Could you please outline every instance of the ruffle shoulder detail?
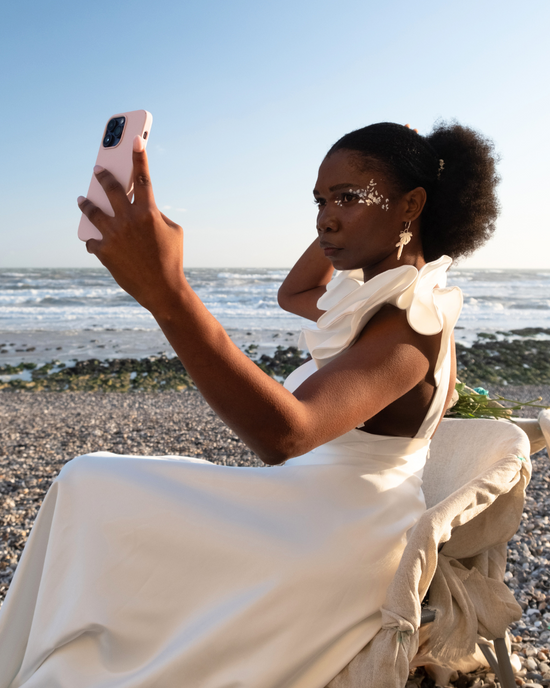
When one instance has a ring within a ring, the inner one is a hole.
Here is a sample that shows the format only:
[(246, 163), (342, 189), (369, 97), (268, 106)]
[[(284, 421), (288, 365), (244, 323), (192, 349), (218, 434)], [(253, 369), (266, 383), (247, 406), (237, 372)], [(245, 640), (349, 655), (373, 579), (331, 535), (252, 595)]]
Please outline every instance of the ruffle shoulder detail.
[(462, 307), (462, 293), (458, 287), (446, 288), (446, 273), (453, 261), (449, 256), (442, 256), (438, 260), (428, 263), (419, 270), (412, 266), (405, 265), (382, 273), (364, 283), (362, 270), (342, 271), (327, 285), (327, 290), (318, 301), (318, 309), (325, 311), (314, 326), (303, 327), (300, 343), (301, 348), (307, 348), (319, 369), (353, 344), (367, 323), (383, 305), (389, 303), (406, 311), (408, 323), (416, 332), (425, 335), (433, 335), (443, 331), (443, 341), (449, 339)]

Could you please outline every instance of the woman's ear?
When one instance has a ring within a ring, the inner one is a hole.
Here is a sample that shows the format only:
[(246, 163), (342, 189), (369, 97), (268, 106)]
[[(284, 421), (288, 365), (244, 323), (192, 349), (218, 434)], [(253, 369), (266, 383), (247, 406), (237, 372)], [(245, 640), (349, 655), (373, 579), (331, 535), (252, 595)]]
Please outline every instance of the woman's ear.
[(405, 210), (403, 218), (403, 222), (412, 222), (419, 217), (425, 205), (427, 197), (426, 190), (422, 187), (418, 187), (406, 193), (403, 199)]

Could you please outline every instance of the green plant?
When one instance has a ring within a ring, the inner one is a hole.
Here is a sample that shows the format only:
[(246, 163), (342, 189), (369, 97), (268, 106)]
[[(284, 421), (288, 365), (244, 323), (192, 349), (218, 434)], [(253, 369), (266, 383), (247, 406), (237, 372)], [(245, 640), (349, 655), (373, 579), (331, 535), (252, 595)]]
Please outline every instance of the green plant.
[[(483, 388), (479, 387), (473, 389), (468, 387), (463, 383), (457, 382), (455, 386), (455, 390), (458, 396), (456, 403), (446, 411), (446, 417), (467, 418), (501, 418), (510, 419), (514, 411), (527, 407), (540, 408), (550, 408), (550, 407), (536, 403), (542, 401), (542, 397), (524, 402), (513, 400), (497, 395), (493, 398), (489, 398), (489, 392)], [(501, 402), (513, 405), (503, 406)]]

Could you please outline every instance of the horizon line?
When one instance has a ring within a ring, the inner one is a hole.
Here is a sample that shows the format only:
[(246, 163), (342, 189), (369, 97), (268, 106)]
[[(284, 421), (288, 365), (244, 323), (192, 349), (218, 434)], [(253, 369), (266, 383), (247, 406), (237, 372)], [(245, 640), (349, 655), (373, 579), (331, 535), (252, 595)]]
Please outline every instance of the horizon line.
[[(61, 270), (88, 270), (103, 269), (107, 271), (109, 270), (100, 264), (94, 267), (90, 266), (20, 266), (6, 267), (0, 266), (0, 271), (21, 270), (40, 270), (44, 269)], [(524, 267), (493, 267), (473, 266), (471, 267), (452, 264), (448, 271), (457, 270), (474, 270), (497, 271), (518, 270), (525, 271), (550, 272), (550, 268)], [(255, 269), (276, 270), (290, 270), (292, 266), (263, 266), (259, 265), (253, 266), (242, 266), (215, 265), (211, 266), (185, 266), (184, 269), (216, 269), (220, 270), (224, 269), (229, 270), (233, 269), (240, 270), (251, 270)]]

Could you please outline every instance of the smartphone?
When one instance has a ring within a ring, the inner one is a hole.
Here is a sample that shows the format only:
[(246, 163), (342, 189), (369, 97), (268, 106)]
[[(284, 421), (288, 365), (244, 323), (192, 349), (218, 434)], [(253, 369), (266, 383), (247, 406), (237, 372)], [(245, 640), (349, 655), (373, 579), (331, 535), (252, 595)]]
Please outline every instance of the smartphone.
[[(141, 135), (147, 145), (153, 116), (145, 110), (138, 110), (114, 115), (110, 117), (104, 129), (99, 151), (96, 161), (96, 165), (100, 165), (111, 172), (122, 185), (130, 201), (133, 197), (133, 140), (136, 135)], [(96, 177), (92, 175), (87, 197), (91, 201), (108, 215), (114, 216), (114, 211), (104, 191)], [(100, 231), (90, 222), (86, 216), (82, 215), (78, 230), (78, 237), (84, 242), (91, 238), (98, 239), (102, 238)]]

